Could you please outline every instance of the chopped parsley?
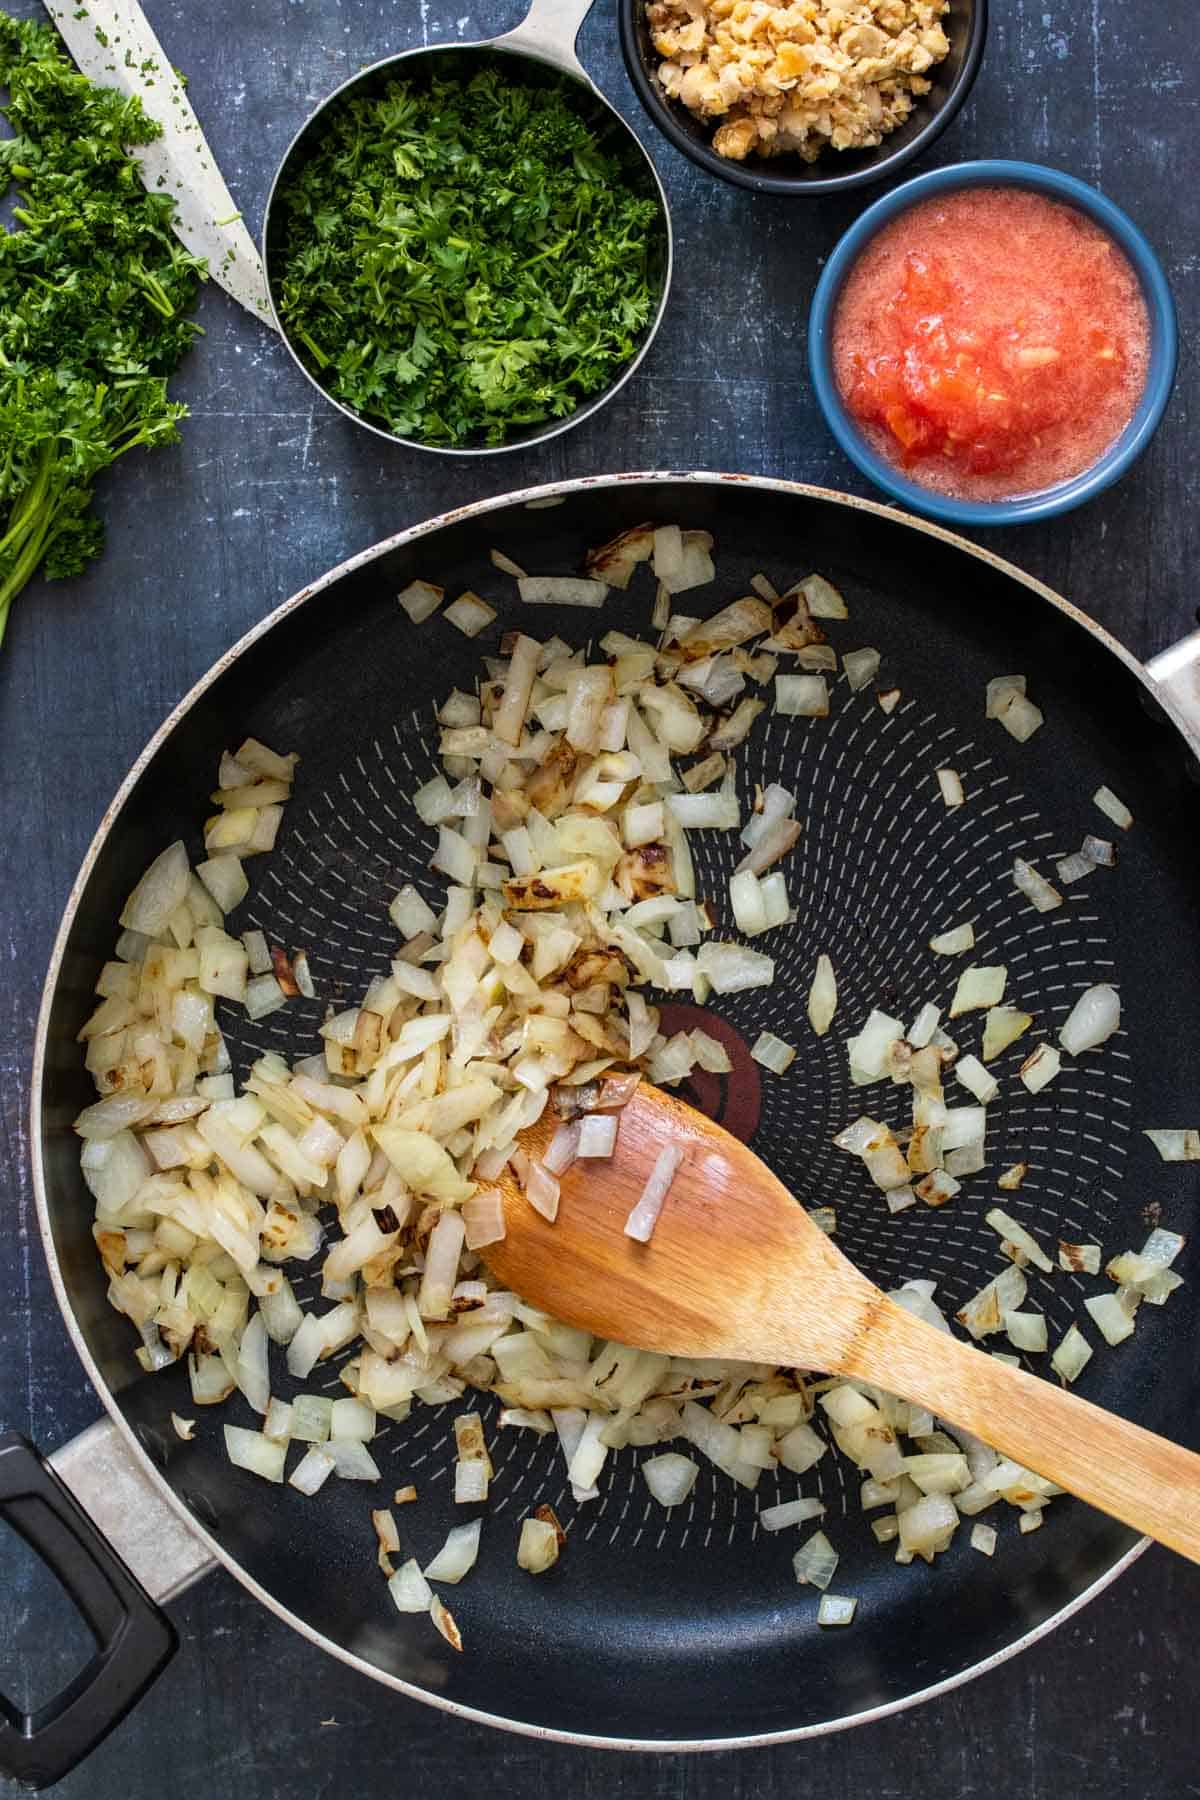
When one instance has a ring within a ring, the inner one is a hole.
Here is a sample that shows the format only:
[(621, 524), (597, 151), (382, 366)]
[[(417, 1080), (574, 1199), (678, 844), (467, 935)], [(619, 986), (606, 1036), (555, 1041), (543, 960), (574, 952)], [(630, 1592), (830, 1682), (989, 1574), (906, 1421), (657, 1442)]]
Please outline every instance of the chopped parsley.
[(663, 234), (659, 202), (640, 158), (595, 129), (567, 84), (526, 87), (489, 65), (468, 80), (397, 78), (373, 95), (350, 96), (323, 116), (316, 144), (284, 180), (273, 230), (275, 299), (283, 325), (311, 375), (339, 402), (397, 434), (434, 445), (500, 444), (517, 429), (564, 417), (610, 384), (635, 354), (661, 294)]
[(0, 140), (0, 197), (16, 183), (11, 229), (0, 225), (0, 640), (13, 599), (39, 569), (51, 579), (78, 574), (103, 546), (103, 528), (91, 506), (95, 476), (132, 448), (174, 442), (185, 407), (168, 399), (166, 380), (200, 328), (186, 319), (205, 269), (173, 236), (174, 205), (170, 197), (146, 193), (126, 146), (148, 143), (161, 132), (135, 99), (93, 84), (75, 71), (52, 28), (0, 14), (0, 86), (9, 90), (4, 111), (15, 136)]

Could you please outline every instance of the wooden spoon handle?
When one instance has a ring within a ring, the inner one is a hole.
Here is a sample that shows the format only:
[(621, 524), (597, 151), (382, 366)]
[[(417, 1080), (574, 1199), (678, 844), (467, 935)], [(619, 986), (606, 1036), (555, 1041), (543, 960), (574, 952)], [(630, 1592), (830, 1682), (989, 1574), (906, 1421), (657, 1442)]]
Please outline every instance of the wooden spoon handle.
[(937, 1330), (881, 1296), (850, 1352), (839, 1359), (843, 1373), (877, 1384), (974, 1433), (1009, 1458), (1194, 1561), (1200, 1562), (1200, 1457), (1057, 1386), (1008, 1365)]

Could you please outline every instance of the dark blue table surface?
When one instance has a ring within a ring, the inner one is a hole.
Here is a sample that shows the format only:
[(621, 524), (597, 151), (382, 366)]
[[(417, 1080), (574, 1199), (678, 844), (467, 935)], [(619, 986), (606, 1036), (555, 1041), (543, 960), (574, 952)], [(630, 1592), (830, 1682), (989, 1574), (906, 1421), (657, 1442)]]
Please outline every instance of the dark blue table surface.
[[(675, 301), (646, 365), (610, 410), (539, 450), (456, 463), (391, 448), (351, 426), (315, 396), (275, 339), (214, 290), (201, 301), (204, 337), (177, 385), (192, 410), (181, 448), (125, 463), (101, 496), (110, 538), (104, 559), (78, 583), (29, 589), (17, 605), (0, 662), (0, 867), (4, 868), (0, 992), (0, 1131), (8, 1185), (0, 1252), (0, 1421), (54, 1448), (100, 1413), (52, 1301), (32, 1207), (26, 1121), (30, 1047), (43, 972), (60, 908), (105, 803), (159, 719), (230, 641), (290, 593), (352, 551), (455, 503), (537, 481), (610, 469), (696, 466), (764, 472), (866, 492), (823, 431), (804, 376), (804, 310), (822, 260), (860, 203), (757, 200), (692, 168), (645, 125), (619, 59), (611, 0), (598, 0), (579, 41), (588, 68), (647, 138), (672, 198), (679, 248)], [(1003, 1791), (1033, 1800), (1200, 1794), (1194, 1616), (1200, 1578), (1156, 1549), (1094, 1605), (1028, 1653), (921, 1711), (802, 1746), (672, 1761), (551, 1747), (457, 1723), (386, 1692), (317, 1653), (223, 1574), (196, 1587), (174, 1608), (184, 1650), (132, 1719), (59, 1789), (65, 1800), (214, 1800), (345, 1800), (345, 1796), (527, 1794), (566, 1788), (582, 1800), (768, 1800), (812, 1793), (826, 1800), (966, 1800)], [(1139, 220), (1164, 261), (1180, 310), (1185, 355), (1168, 418), (1140, 467), (1115, 491), (1073, 517), (990, 540), (1094, 615), (1145, 657), (1194, 623), (1197, 518), (1191, 428), (1200, 272), (1200, 116), (1194, 6), (1187, 0), (994, 0), (991, 39), (975, 97), (929, 161), (993, 155), (1039, 159), (1096, 183)], [(254, 229), (278, 158), (311, 105), (358, 66), (412, 44), (488, 35), (517, 22), (516, 0), (146, 0), (146, 11), (189, 86), (224, 171)], [(5, 1536), (0, 1598), (0, 1686), (20, 1700), (29, 1679), (47, 1691), (73, 1662), (55, 1643), (56, 1597)]]

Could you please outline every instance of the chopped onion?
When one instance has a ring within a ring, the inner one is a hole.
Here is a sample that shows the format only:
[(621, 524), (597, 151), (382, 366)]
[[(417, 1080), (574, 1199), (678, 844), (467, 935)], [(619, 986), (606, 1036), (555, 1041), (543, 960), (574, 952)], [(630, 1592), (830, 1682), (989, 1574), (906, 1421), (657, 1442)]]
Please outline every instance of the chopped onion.
[(1084, 1304), (1104, 1338), (1111, 1345), (1119, 1344), (1134, 1333), (1134, 1320), (1119, 1294), (1105, 1294), (1085, 1299)]
[(1076, 1002), (1059, 1035), (1061, 1046), (1071, 1055), (1078, 1055), (1102, 1044), (1118, 1030), (1121, 1011), (1118, 992), (1110, 984), (1098, 984), (1085, 990)]
[(823, 577), (814, 574), (807, 577), (793, 589), (789, 589), (788, 594), (798, 593), (802, 595), (812, 617), (846, 620), (849, 614), (842, 594)]
[(624, 1228), (625, 1235), (643, 1243), (649, 1241), (673, 1179), (684, 1158), (684, 1152), (676, 1146), (668, 1145), (661, 1149), (637, 1203), (628, 1216)]
[(749, 936), (757, 935), (767, 928), (765, 905), (757, 875), (748, 869), (731, 877), (729, 889), (731, 906), (735, 924), (740, 931)]
[(268, 1360), (268, 1339), (265, 1320), (259, 1311), (249, 1322), (242, 1333), (237, 1356), (238, 1384), (253, 1410), (266, 1414), (270, 1399), (270, 1378)]
[(679, 824), (688, 830), (703, 829), (735, 830), (740, 820), (736, 802), (720, 790), (716, 792), (689, 794), (669, 794), (665, 804)]
[(368, 1442), (374, 1437), (376, 1430), (376, 1413), (372, 1406), (355, 1396), (333, 1400), (330, 1418), (330, 1440), (335, 1443), (345, 1441)]
[(1011, 1265), (976, 1293), (955, 1316), (975, 1341), (1002, 1329), (1004, 1312), (1019, 1310), (1027, 1294), (1027, 1283), (1022, 1271)]
[(989, 1557), (994, 1554), (997, 1541), (997, 1533), (995, 1529), (983, 1523), (977, 1523), (972, 1529), (969, 1541), (972, 1547), (981, 1553)]
[(996, 677), (987, 683), (986, 698), (986, 718), (991, 719), (999, 718), (1015, 697), (1024, 695), (1026, 691), (1026, 677), (1022, 675)]
[(454, 1501), (458, 1504), (482, 1503), (487, 1497), (490, 1480), (488, 1463), (477, 1460), (466, 1461), (460, 1460), (455, 1465), (454, 1490)]
[(942, 955), (954, 955), (959, 954), (973, 947), (975, 942), (973, 925), (969, 922), (935, 936), (929, 941), (929, 947), (934, 953)]
[(292, 1435), (293, 1406), (273, 1397), (270, 1401), (262, 1428), (263, 1434), (274, 1442), (288, 1443)]
[(191, 1441), (195, 1435), (195, 1421), (183, 1417), (172, 1411), (170, 1415), (172, 1426), (177, 1436), (184, 1441)]
[(477, 1560), (481, 1535), (482, 1521), (478, 1519), (451, 1529), (441, 1549), (424, 1570), (426, 1580), (457, 1584), (470, 1570)]
[(947, 1153), (945, 1157), (945, 1167), (948, 1174), (956, 1178), (969, 1175), (978, 1172), (984, 1168), (986, 1161), (984, 1141), (980, 1138)]
[(935, 1493), (923, 1496), (899, 1516), (899, 1538), (901, 1546), (913, 1555), (931, 1556), (945, 1550), (958, 1526), (959, 1515), (952, 1499), (948, 1495)]
[(578, 1157), (582, 1159), (611, 1157), (615, 1148), (620, 1117), (613, 1114), (596, 1114), (584, 1115), (578, 1125)]
[(256, 976), (269, 973), (273, 966), (273, 960), (265, 935), (262, 931), (255, 929), (245, 932), (242, 936), (242, 942), (247, 954), (250, 973)]
[(408, 1614), (428, 1612), (434, 1594), (415, 1559), (408, 1559), (388, 1581), (388, 1590), (398, 1611)]
[(986, 1110), (984, 1106), (945, 1108), (941, 1123), (943, 1149), (954, 1150), (981, 1141), (986, 1133)]
[(915, 1194), (928, 1205), (935, 1208), (945, 1204), (961, 1191), (961, 1184), (945, 1169), (934, 1169), (915, 1186)]
[(1000, 723), (1009, 734), (1019, 742), (1025, 742), (1044, 724), (1044, 715), (1036, 705), (1022, 694), (1013, 694), (1008, 704), (996, 715)]
[(838, 1565), (839, 1555), (823, 1532), (817, 1531), (793, 1556), (793, 1566), (797, 1582), (812, 1585), (821, 1590), (827, 1590)]
[(535, 1210), (550, 1222), (554, 1222), (557, 1215), (560, 1193), (558, 1180), (540, 1163), (532, 1162), (523, 1184), (526, 1197)]
[(1014, 886), (1026, 897), (1037, 912), (1046, 912), (1055, 909), (1063, 904), (1063, 895), (1030, 864), (1018, 856), (1014, 861), (1012, 873)]
[(493, 715), (492, 730), (494, 737), (514, 747), (519, 743), (537, 669), (541, 646), (537, 641), (518, 633), (511, 653), (508, 674), (501, 700)]
[(1008, 1214), (999, 1208), (994, 1208), (985, 1213), (985, 1222), (1004, 1239), (1011, 1244), (1038, 1268), (1047, 1273), (1053, 1272), (1053, 1262), (1030, 1233)]
[[(273, 844), (296, 765), (251, 741), (222, 761), (201, 877), (174, 846), (178, 894), (157, 928), (128, 924), (96, 987), (100, 1005), (80, 1035), (102, 1099), (81, 1117), (82, 1162), (113, 1302), (140, 1331), (142, 1367), (173, 1361), (199, 1326), (187, 1367), (197, 1405), (226, 1398), (235, 1372), (265, 1426), (234, 1441), (252, 1469), (280, 1481), (288, 1442), (310, 1445), (293, 1478), (308, 1493), (328, 1478), (379, 1480), (371, 1450), (380, 1413), (400, 1423), (414, 1405), (457, 1402), (468, 1386), (498, 1393), (501, 1424), (559, 1433), (576, 1502), (592, 1501), (609, 1453), (630, 1444), (646, 1450), (645, 1480), (660, 1504), (679, 1505), (693, 1489), (700, 1455), (748, 1490), (771, 1468), (805, 1473), (830, 1449), (808, 1420), (817, 1393), (838, 1446), (867, 1478), (862, 1502), (890, 1508), (874, 1534), (904, 1562), (942, 1550), (956, 1521), (1004, 1497), (1037, 1517), (1054, 1490), (1014, 1464), (1003, 1467), (985, 1445), (936, 1430), (933, 1415), (883, 1392), (781, 1371), (659, 1356), (593, 1340), (496, 1286), (478, 1252), (504, 1236), (504, 1180), (511, 1165), (532, 1202), (553, 1214), (560, 1175), (577, 1156), (612, 1155), (621, 1108), (641, 1081), (732, 1072), (726, 1044), (701, 1029), (665, 1030), (645, 985), (705, 998), (772, 985), (776, 962), (738, 943), (714, 942), (687, 833), (741, 826), (735, 753), (765, 703), (742, 692), (773, 681), (782, 716), (824, 715), (840, 661), (813, 618), (846, 616), (841, 595), (814, 576), (776, 602), (773, 583), (703, 619), (671, 614), (670, 596), (713, 579), (709, 534), (642, 525), (588, 558), (585, 579), (528, 576), (498, 551), (491, 558), (536, 603), (593, 603), (654, 554), (658, 648), (610, 630), (594, 652), (509, 631), (484, 659), (477, 693), (453, 691), (436, 713), (438, 768), (416, 772), (410, 805), (448, 885), (443, 900), (404, 887), (387, 910), (404, 943), (358, 1004), (326, 1009), (320, 1052), (291, 1067), (273, 1050), (257, 1057), (240, 1098), (212, 1000), (229, 999), (264, 1018), (294, 995), (316, 996), (305, 952), (285, 953), (256, 928), (239, 943), (222, 920), (247, 894), (241, 858)], [(985, 1109), (1000, 1087), (983, 1063), (1029, 1029), (1030, 1016), (1002, 1005), (1004, 970), (966, 970), (954, 1006), (986, 1009), (982, 1058), (959, 1054), (930, 1002), (909, 1029), (877, 1009), (849, 1045), (851, 1080), (911, 1087), (912, 1129), (861, 1119), (837, 1136), (883, 1193), (889, 1214), (947, 1200), (984, 1164)], [(772, 783), (747, 816), (730, 896), (733, 921), (748, 936), (796, 922), (779, 862), (801, 836), (795, 793)], [(1022, 1351), (1045, 1347), (1045, 1319), (1021, 1310), (1032, 1238), (994, 1209), (1008, 1266), (959, 1315), (976, 1340), (1004, 1330)], [(1161, 1233), (1109, 1262), (1122, 1320), (1173, 1291), (1177, 1234)], [(456, 1649), (460, 1634), (414, 1561), (392, 1574), (400, 1537), (390, 1513), (372, 1513), (381, 1564), (400, 1610), (427, 1611)], [(354, 1343), (332, 1392), (271, 1400), (268, 1341), (286, 1345), (289, 1372), (303, 1382), (320, 1360)], [(684, 1147), (666, 1144), (625, 1227), (637, 1241), (649, 1240)], [(540, 1508), (522, 1532), (521, 1565), (541, 1573), (562, 1547), (561, 1528)], [(491, 1462), (470, 1450), (456, 1420), (455, 1502), (485, 1501)], [(815, 1033), (829, 1032), (838, 1004), (832, 960), (820, 955), (806, 1004)], [(304, 1316), (279, 1264), (309, 1258), (332, 1311)], [(1026, 736), (1033, 723), (1022, 680), (997, 683), (988, 708)], [(530, 1162), (518, 1140), (552, 1100), (559, 1120), (544, 1161)], [(902, 1286), (896, 1304), (947, 1331), (931, 1281)], [(764, 1509), (764, 1532), (822, 1516), (821, 1501), (795, 1498)], [(457, 1579), (479, 1552), (477, 1521), (430, 1568)], [(495, 620), (494, 608), (466, 593), (445, 614), (469, 635)], [(819, 1533), (798, 1557), (797, 1576), (827, 1584), (831, 1548)], [(795, 1057), (790, 1045), (762, 1030), (751, 1057), (781, 1076)], [(846, 656), (847, 687), (864, 692), (879, 675), (877, 650)], [(404, 611), (419, 622), (444, 599), (429, 583), (410, 583)], [(932, 939), (933, 953), (955, 955), (975, 944), (970, 923)], [(942, 1090), (954, 1061), (974, 1105), (949, 1106)], [(1112, 866), (1113, 847), (1096, 836), (1083, 844), (1088, 866)], [(847, 1621), (855, 1602), (829, 1595), (821, 1623)], [(937, 770), (944, 803), (964, 803), (962, 779)], [(1179, 1157), (1200, 1134), (1155, 1134)], [(830, 1234), (838, 1215), (827, 1205), (807, 1215)], [(327, 1201), (339, 1217), (327, 1243), (319, 1214)], [(1091, 1247), (1063, 1247), (1076, 1267), (1092, 1263)], [(892, 688), (875, 696), (885, 714), (902, 699)], [(666, 1448), (675, 1436), (695, 1447), (696, 1458)]]
[(268, 1336), (275, 1342), (286, 1345), (291, 1343), (304, 1317), (287, 1277), (281, 1277), (279, 1286), (274, 1293), (263, 1295), (260, 1300), (259, 1311), (263, 1319)]
[(565, 1175), (579, 1155), (579, 1120), (572, 1120), (559, 1126), (549, 1142), (542, 1158), (542, 1166), (552, 1175)]
[(497, 611), (471, 591), (467, 591), (444, 610), (443, 618), (454, 625), (468, 638), (474, 638), (495, 620)]
[(287, 998), (274, 975), (265, 974), (254, 978), (246, 983), (244, 1002), (247, 1014), (253, 1020), (261, 1019), (287, 1005)]
[(656, 578), (669, 594), (673, 595), (708, 583), (714, 578), (715, 568), (709, 552), (712, 540), (707, 532), (682, 532), (678, 526), (669, 525), (655, 529), (652, 567)]
[(670, 1507), (682, 1503), (691, 1492), (699, 1473), (699, 1466), (693, 1459), (677, 1453), (669, 1452), (647, 1459), (641, 1466), (641, 1472), (652, 1495), (663, 1506)]
[(1184, 1128), (1180, 1129), (1147, 1129), (1142, 1133), (1150, 1139), (1164, 1162), (1200, 1161), (1200, 1128)]
[(583, 1492), (592, 1492), (609, 1452), (603, 1438), (605, 1423), (604, 1414), (589, 1413), (569, 1461), (568, 1476), (573, 1487)]
[(119, 916), (119, 923), (128, 930), (140, 932), (154, 938), (165, 929), (171, 916), (186, 901), (190, 879), (190, 868), (185, 847), (182, 841), (176, 841), (155, 858), (130, 894)]
[(935, 772), (942, 798), (946, 807), (952, 809), (962, 806), (965, 801), (965, 795), (961, 779), (957, 772), (948, 768), (940, 768)]
[(835, 1146), (851, 1154), (861, 1155), (885, 1135), (887, 1128), (869, 1117), (862, 1116), (832, 1139)]
[(1094, 1353), (1092, 1347), (1074, 1323), (1067, 1332), (1051, 1358), (1051, 1368), (1067, 1383), (1075, 1381)]
[(937, 1029), (941, 1018), (941, 1009), (932, 1003), (927, 1003), (921, 1008), (907, 1034), (907, 1041), (913, 1049), (918, 1050), (924, 1048), (930, 1044)]
[(522, 1523), (517, 1552), (517, 1562), (519, 1567), (534, 1575), (545, 1572), (557, 1561), (559, 1554), (559, 1534), (553, 1522), (529, 1515)]
[[(306, 1453), (289, 1478), (289, 1484), (308, 1497), (315, 1494), (335, 1470), (335, 1460), (332, 1454), (322, 1447), (314, 1445)], [(287, 1446), (280, 1445), (281, 1458)]]
[(764, 1031), (758, 1037), (751, 1050), (751, 1058), (778, 1075), (784, 1075), (795, 1058), (797, 1051), (769, 1031)]
[(894, 712), (902, 697), (902, 690), (897, 687), (879, 690), (876, 695), (877, 704), (885, 715), (889, 716)]
[(413, 580), (397, 597), (399, 603), (413, 624), (421, 624), (437, 610), (444, 597), (444, 588), (419, 580)]
[(1128, 830), (1133, 824), (1133, 814), (1108, 786), (1101, 786), (1093, 796), (1094, 804), (1115, 824), (1122, 830)]
[(902, 1022), (874, 1008), (860, 1033), (847, 1041), (847, 1050), (853, 1079), (864, 1083), (883, 1078), (887, 1057), (892, 1044), (902, 1037)]
[(999, 1091), (999, 1084), (978, 1059), (972, 1055), (959, 1057), (954, 1068), (954, 1075), (978, 1100), (985, 1105), (994, 1099)]
[(847, 652), (843, 655), (843, 666), (850, 688), (854, 691), (859, 691), (874, 679), (879, 670), (881, 659), (880, 653), (871, 647)]
[(1055, 862), (1056, 874), (1063, 885), (1070, 885), (1090, 875), (1096, 866), (1089, 858), (1079, 853), (1075, 853)]
[(429, 1237), (422, 1280), (417, 1300), (418, 1311), (422, 1319), (443, 1319), (449, 1311), (459, 1258), (465, 1239), (465, 1223), (461, 1215), (450, 1211), (442, 1211), (438, 1216)]
[(777, 675), (774, 680), (774, 712), (780, 716), (825, 717), (829, 715), (829, 692), (825, 676), (818, 674), (801, 674), (797, 675)]
[(819, 1037), (827, 1033), (837, 1008), (837, 988), (833, 966), (828, 956), (822, 952), (818, 957), (814, 978), (809, 991), (807, 1006), (807, 1015), (814, 1031)]
[(1098, 1243), (1073, 1244), (1060, 1240), (1058, 1262), (1063, 1269), (1073, 1272), (1098, 1274), (1101, 1263), (1102, 1249)]
[(1032, 1015), (1011, 1007), (997, 1006), (989, 1009), (986, 1015), (982, 1049), (982, 1058), (984, 1062), (990, 1061), (1000, 1054), (1021, 1036), (1033, 1022)]
[(794, 794), (777, 784), (771, 784), (766, 789), (741, 834), (741, 841), (749, 848), (753, 848), (770, 827), (779, 820), (791, 817), (795, 811), (796, 799)]
[(948, 1015), (952, 1019), (970, 1010), (996, 1007), (1003, 1000), (1008, 970), (1003, 966), (970, 966), (960, 976)]
[(1110, 841), (1088, 834), (1084, 839), (1080, 854), (1094, 866), (1111, 868), (1116, 866), (1117, 858), (1115, 847)]
[(713, 991), (720, 995), (771, 985), (774, 979), (774, 960), (770, 957), (744, 948), (736, 944), (707, 942), (700, 947), (696, 965), (711, 984)]
[(323, 1396), (300, 1393), (292, 1404), (292, 1415), (290, 1427), (290, 1437), (308, 1442), (323, 1443), (329, 1439), (332, 1415), (333, 1401)]
[(1061, 1070), (1061, 1056), (1055, 1047), (1047, 1043), (1041, 1043), (1021, 1065), (1018, 1076), (1030, 1093), (1038, 1093), (1057, 1077)]
[(389, 915), (401, 935), (409, 940), (434, 930), (437, 922), (435, 914), (415, 888), (409, 883), (399, 891), (389, 906)]
[(283, 1483), (287, 1444), (276, 1444), (259, 1432), (225, 1424), (223, 1428), (226, 1451), (230, 1461), (236, 1466), (247, 1470), (272, 1483)]
[(823, 1515), (826, 1509), (824, 1503), (814, 1498), (802, 1497), (763, 1509), (758, 1516), (760, 1525), (768, 1532), (779, 1531)]
[(794, 819), (786, 818), (774, 821), (763, 831), (752, 848), (739, 864), (734, 877), (743, 872), (760, 874), (789, 851), (800, 837), (802, 828), (801, 823)]
[(250, 888), (242, 861), (234, 854), (221, 854), (197, 865), (196, 872), (199, 879), (224, 914), (234, 910), (246, 896)]
[(1006, 1311), (1003, 1315), (1003, 1328), (1010, 1341), (1018, 1350), (1035, 1353), (1043, 1352), (1048, 1348), (1047, 1327), (1044, 1315), (1030, 1312)]
[(435, 1593), (430, 1601), (429, 1612), (430, 1618), (441, 1635), (456, 1651), (461, 1652), (463, 1647), (462, 1639), (454, 1617)]

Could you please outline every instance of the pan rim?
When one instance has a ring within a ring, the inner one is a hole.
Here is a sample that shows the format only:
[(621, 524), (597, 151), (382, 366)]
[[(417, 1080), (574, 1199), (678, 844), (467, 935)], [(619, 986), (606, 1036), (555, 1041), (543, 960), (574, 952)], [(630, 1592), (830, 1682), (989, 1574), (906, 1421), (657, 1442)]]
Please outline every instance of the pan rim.
[(240, 637), (176, 703), (136, 758), (102, 816), (71, 887), (53, 945), (37, 1019), (30, 1089), (31, 1161), (38, 1224), (51, 1282), (68, 1334), (97, 1394), (145, 1479), (215, 1560), (268, 1610), (323, 1652), (397, 1693), (461, 1719), (541, 1741), (628, 1752), (691, 1753), (753, 1749), (807, 1740), (883, 1720), (953, 1691), (1005, 1663), (1076, 1615), (1134, 1564), (1151, 1542), (1142, 1537), (1071, 1601), (1000, 1650), (949, 1677), (897, 1699), (844, 1716), (772, 1731), (713, 1738), (643, 1739), (547, 1727), (466, 1705), (393, 1675), (317, 1630), (277, 1600), (198, 1522), (137, 1439), (98, 1368), (78, 1322), (54, 1246), (42, 1142), (42, 1091), (46, 1068), (50, 1012), (70, 934), (96, 862), (141, 775), (188, 712), (243, 654), (314, 597), (390, 552), (459, 522), (527, 504), (599, 489), (670, 484), (747, 487), (787, 497), (822, 501), (872, 514), (962, 551), (1025, 587), (1089, 633), (1139, 681), (1199, 757), (1200, 739), (1141, 662), (1113, 635), (1052, 588), (986, 548), (933, 521), (922, 519), (879, 501), (785, 478), (717, 471), (668, 469), (609, 473), (529, 486), (457, 507), (406, 528), (354, 554), (298, 590)]

